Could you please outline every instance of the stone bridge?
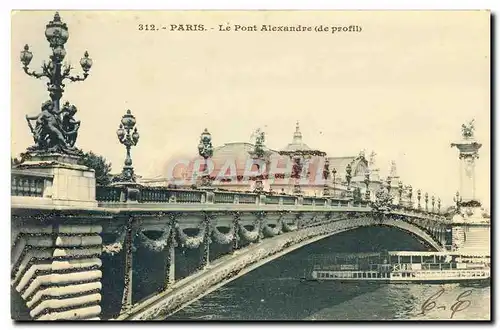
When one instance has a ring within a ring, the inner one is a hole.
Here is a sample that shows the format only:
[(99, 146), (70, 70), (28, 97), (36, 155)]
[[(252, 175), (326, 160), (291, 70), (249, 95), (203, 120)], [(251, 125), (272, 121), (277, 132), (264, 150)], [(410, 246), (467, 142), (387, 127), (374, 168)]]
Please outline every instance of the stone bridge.
[[(12, 227), (11, 284), (16, 300), (18, 318), (43, 320), (88, 319), (162, 319), (230, 281), (263, 264), (303, 246), (338, 233), (366, 226), (391, 226), (410, 233), (434, 250), (443, 250), (450, 244), (445, 233), (453, 225), (441, 214), (394, 204), (388, 212), (375, 212), (368, 201), (355, 202), (347, 198), (306, 197), (290, 195), (271, 195), (211, 190), (186, 190), (138, 187), (97, 187), (94, 206), (76, 203), (57, 203), (54, 192), (51, 197), (46, 197), (46, 188), (54, 177), (41, 174), (13, 176), (12, 205)], [(138, 248), (144, 249), (164, 261), (164, 284), (149, 297), (133, 298), (134, 268)], [(181, 277), (175, 272), (180, 251), (198, 251), (198, 261), (184, 267), (189, 271)]]
[[(117, 133), (118, 141), (125, 146), (126, 156), (122, 173), (113, 177), (114, 183), (104, 187), (96, 187), (95, 170), (82, 165), (84, 158), (76, 143), (80, 122), (73, 117), (77, 108), (68, 102), (61, 104), (65, 83), (85, 80), (93, 63), (86, 51), (80, 62), (84, 74), (73, 76), (63, 62), (66, 53), (64, 46), (69, 36), (67, 27), (57, 12), (46, 26), (45, 36), (53, 52), (48, 67), (45, 63), (40, 74), (28, 68), (33, 56), (27, 44), (19, 54), (25, 74), (37, 78), (48, 77), (47, 89), (50, 100), (43, 103), (40, 113), (35, 116), (26, 116), (35, 144), (27, 148), (20, 160), (12, 158), (11, 211), (11, 265), (12, 319), (20, 320), (162, 319), (230, 281), (263, 264), (308, 244), (342, 232), (368, 226), (391, 226), (409, 233), (435, 250), (444, 250), (470, 242), (480, 243), (489, 238), (489, 222), (480, 217), (478, 223), (464, 224), (473, 210), (480, 211), (480, 203), (475, 200), (475, 184), (474, 163), (481, 145), (473, 138), (474, 124), (462, 125), (463, 141), (451, 145), (459, 148), (463, 169), (460, 183), (466, 193), (463, 200), (457, 193), (455, 214), (462, 222), (440, 212), (440, 198), (436, 210), (431, 196), (432, 208), (428, 208), (429, 196), (424, 194), (425, 207), (420, 207), (421, 191), (417, 191), (418, 204), (414, 209), (411, 186), (404, 187), (393, 167), (385, 189), (380, 181), (371, 179), (364, 153), (347, 164), (343, 160), (336, 165), (325, 162), (316, 173), (324, 182), (322, 197), (301, 196), (302, 172), (310, 172), (304, 160), (327, 155), (323, 151), (292, 149), (277, 153), (292, 162), (289, 172), (278, 177), (295, 179), (287, 191), (296, 195), (264, 193), (264, 181), (273, 177), (263, 171), (270, 159), (270, 152), (264, 145), (264, 133), (259, 130), (253, 150), (245, 150), (259, 170), (252, 173), (252, 188), (262, 193), (226, 191), (210, 188), (212, 179), (207, 160), (214, 155), (211, 135), (206, 128), (201, 135), (197, 153), (204, 159), (202, 178), (193, 189), (152, 188), (137, 184), (130, 151), (140, 141), (135, 118), (129, 109), (121, 119)], [(149, 281), (148, 274), (160, 274), (162, 283), (147, 295), (139, 296), (134, 289)], [(297, 124), (293, 145), (302, 145), (302, 135)], [(139, 268), (145, 260), (153, 260), (142, 275)], [(398, 202), (393, 204), (392, 197), (397, 188), (399, 192)], [(402, 199), (403, 189), (409, 189), (407, 201)], [(463, 203), (466, 216), (457, 215)], [(371, 199), (371, 192), (377, 191), (372, 182), (381, 188)], [(365, 197), (361, 196), (363, 184), (367, 186)], [(333, 186), (334, 196), (330, 196), (329, 181)], [(195, 258), (187, 258), (193, 250)]]

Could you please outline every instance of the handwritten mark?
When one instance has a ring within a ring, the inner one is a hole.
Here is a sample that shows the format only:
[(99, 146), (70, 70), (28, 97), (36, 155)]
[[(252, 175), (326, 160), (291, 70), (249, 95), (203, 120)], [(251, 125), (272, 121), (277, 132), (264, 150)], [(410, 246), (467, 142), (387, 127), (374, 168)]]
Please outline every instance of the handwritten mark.
[(445, 291), (444, 288), (440, 288), (437, 292), (432, 295), (425, 301), (424, 302), (421, 307), (421, 313), (417, 314), (418, 315), (424, 315), (435, 308), (437, 304), (436, 304), (435, 300), (441, 296), (444, 292)]
[[(448, 308), (444, 305), (437, 306), (436, 300), (444, 294), (445, 290), (444, 288), (440, 288), (439, 290), (422, 303), (421, 308), (421, 312), (417, 316), (426, 314), (436, 308), (439, 310), (445, 310)], [(472, 294), (472, 290), (467, 290), (458, 295), (454, 304), (450, 307), (451, 312), (450, 319), (453, 319), (456, 313), (462, 311), (466, 310), (471, 304), (471, 300), (463, 299), (468, 297)]]
[(456, 302), (452, 305), (451, 309), (452, 311), (450, 318), (452, 319), (456, 312), (462, 311), (466, 309), (471, 305), (471, 301), (469, 300), (464, 300), (462, 299), (469, 296), (472, 294), (472, 290), (467, 290), (463, 292), (456, 298)]

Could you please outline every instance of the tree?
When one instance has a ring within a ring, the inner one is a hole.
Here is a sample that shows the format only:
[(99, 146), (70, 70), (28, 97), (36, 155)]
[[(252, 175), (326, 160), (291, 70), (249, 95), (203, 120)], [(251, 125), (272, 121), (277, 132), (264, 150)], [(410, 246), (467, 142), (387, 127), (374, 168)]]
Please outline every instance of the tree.
[(111, 163), (107, 161), (104, 157), (96, 154), (90, 151), (83, 154), (82, 158), (79, 160), (79, 164), (89, 167), (95, 171), (96, 184), (102, 186), (109, 185), (111, 181), (111, 177), (110, 173), (111, 169)]

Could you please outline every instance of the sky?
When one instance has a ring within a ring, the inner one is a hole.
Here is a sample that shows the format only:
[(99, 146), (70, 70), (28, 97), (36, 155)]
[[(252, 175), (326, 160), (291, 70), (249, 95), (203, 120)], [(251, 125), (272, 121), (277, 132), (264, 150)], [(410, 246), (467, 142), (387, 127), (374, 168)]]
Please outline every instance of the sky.
[[(363, 149), (377, 152), (377, 164), (383, 176), (388, 174), (391, 160), (396, 161), (398, 172), (404, 183), (440, 197), (444, 204), (450, 204), (459, 184), (458, 151), (449, 145), (460, 139), (460, 125), (474, 118), (476, 123), (476, 138), (483, 145), (476, 166), (476, 195), (486, 206), (490, 204), (490, 15), (485, 11), (349, 12), (230, 12), (61, 11), (61, 18), (70, 27), (66, 59), (81, 72), (78, 62), (87, 49), (94, 63), (88, 80), (77, 83), (67, 83), (62, 101), (69, 101), (78, 107), (76, 118), (82, 121), (76, 146), (105, 156), (113, 165), (113, 172), (121, 171), (126, 149), (117, 140), (116, 133), (121, 117), (129, 108), (136, 117), (140, 139), (132, 154), (136, 173), (146, 177), (161, 177), (165, 163), (174, 157), (196, 156), (200, 133), (206, 128), (212, 133), (214, 147), (230, 142), (249, 142), (253, 131), (261, 127), (266, 133), (267, 147), (277, 150), (291, 142), (296, 121), (300, 122), (304, 142), (312, 148), (324, 151), (330, 156), (356, 155)], [(38, 113), (42, 102), (48, 99), (45, 82), (25, 75), (18, 54), (27, 42), (34, 55), (30, 68), (37, 69), (48, 57), (50, 49), (44, 35), (45, 26), (53, 16), (53, 12), (24, 11), (12, 13), (12, 107), (11, 116), (13, 157), (33, 143), (24, 115)], [(218, 24), (226, 26), (264, 24), (289, 25), (362, 26), (362, 33), (219, 32)], [(208, 31), (169, 31), (170, 24), (204, 24)], [(168, 27), (157, 31), (139, 31), (138, 24), (153, 24)]]

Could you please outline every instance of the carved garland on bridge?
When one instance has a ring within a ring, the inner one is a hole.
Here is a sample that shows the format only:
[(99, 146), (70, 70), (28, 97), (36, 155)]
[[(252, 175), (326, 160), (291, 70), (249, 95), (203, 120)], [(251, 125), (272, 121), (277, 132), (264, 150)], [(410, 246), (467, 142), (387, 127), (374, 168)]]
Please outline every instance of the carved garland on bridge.
[(276, 225), (274, 228), (270, 227), (267, 223), (264, 227), (263, 230), (264, 235), (268, 237), (273, 237), (277, 235), (281, 234), (282, 230), (283, 224), (282, 216), (280, 216)]
[(113, 256), (121, 251), (123, 248), (126, 232), (126, 226), (123, 226), (119, 232), (117, 233), (117, 237), (113, 243), (105, 245), (103, 245), (102, 250), (103, 253), (109, 254)]
[(297, 224), (291, 225), (290, 225), (285, 222), (283, 222), (283, 231), (285, 232), (289, 232), (296, 231), (298, 229), (298, 225)]
[(299, 229), (299, 223), (302, 216), (302, 215), (299, 214), (296, 218), (295, 224), (291, 225), (287, 224), (286, 221), (282, 221), (282, 230), (285, 232), (290, 232), (295, 231)]
[(239, 232), (244, 239), (250, 242), (254, 242), (258, 240), (260, 232), (259, 224), (260, 220), (256, 218), (253, 223), (253, 227), (254, 227), (252, 231), (246, 229), (243, 224), (239, 223), (238, 222)]
[(212, 232), (212, 236), (217, 243), (220, 244), (224, 245), (229, 244), (233, 241), (236, 233), (234, 222), (232, 222), (229, 227), (229, 232), (226, 234), (220, 232), (216, 225), (213, 225)]
[(200, 246), (200, 245), (204, 240), (205, 234), (207, 229), (206, 222), (202, 220), (198, 226), (199, 231), (196, 236), (192, 237), (184, 233), (183, 229), (177, 224), (176, 226), (178, 237), (182, 247), (190, 248), (196, 248)]
[(152, 239), (148, 237), (144, 234), (144, 230), (139, 231), (137, 235), (139, 243), (143, 246), (150, 250), (154, 252), (159, 252), (163, 251), (168, 244), (169, 238), (172, 230), (171, 225), (167, 225), (161, 235), (158, 239)]

